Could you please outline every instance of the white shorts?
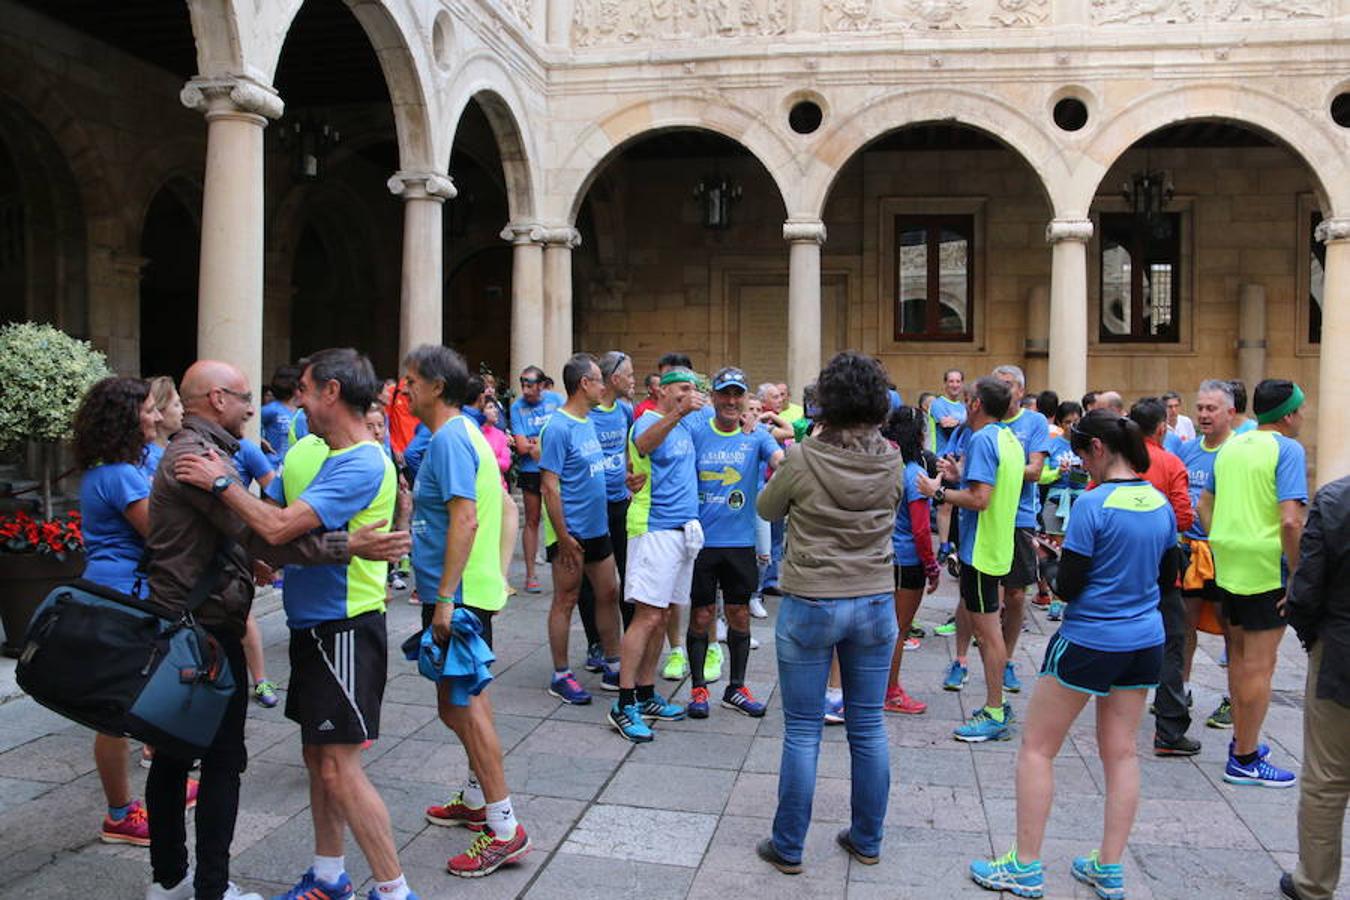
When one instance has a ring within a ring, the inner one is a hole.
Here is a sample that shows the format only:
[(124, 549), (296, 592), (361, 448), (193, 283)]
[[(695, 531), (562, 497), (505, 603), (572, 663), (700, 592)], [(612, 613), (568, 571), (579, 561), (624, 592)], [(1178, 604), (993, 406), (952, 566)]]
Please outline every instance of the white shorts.
[(648, 532), (628, 540), (624, 592), (626, 602), (640, 603), (659, 608), (665, 608), (673, 604), (685, 606), (689, 605), (694, 562), (703, 543), (703, 533), (698, 520), (692, 520), (682, 528)]

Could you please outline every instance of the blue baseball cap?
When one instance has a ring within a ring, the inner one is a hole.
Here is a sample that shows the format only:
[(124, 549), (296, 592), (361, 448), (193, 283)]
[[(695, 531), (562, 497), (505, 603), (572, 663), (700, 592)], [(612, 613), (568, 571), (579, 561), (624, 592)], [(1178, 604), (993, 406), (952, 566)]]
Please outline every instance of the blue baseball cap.
[(714, 375), (711, 386), (713, 391), (721, 391), (731, 387), (738, 387), (745, 392), (749, 390), (746, 377), (741, 369), (733, 367), (725, 367)]

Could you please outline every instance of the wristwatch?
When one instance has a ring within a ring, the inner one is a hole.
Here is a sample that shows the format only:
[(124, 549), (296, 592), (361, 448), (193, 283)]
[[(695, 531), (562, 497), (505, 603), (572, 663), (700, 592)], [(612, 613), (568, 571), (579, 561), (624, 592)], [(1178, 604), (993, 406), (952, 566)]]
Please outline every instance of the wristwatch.
[(213, 494), (218, 495), (222, 493), (233, 484), (233, 480), (223, 474), (212, 481), (211, 490)]
[(945, 499), (945, 486), (939, 486), (935, 491), (933, 495), (933, 500), (938, 503), (943, 503)]

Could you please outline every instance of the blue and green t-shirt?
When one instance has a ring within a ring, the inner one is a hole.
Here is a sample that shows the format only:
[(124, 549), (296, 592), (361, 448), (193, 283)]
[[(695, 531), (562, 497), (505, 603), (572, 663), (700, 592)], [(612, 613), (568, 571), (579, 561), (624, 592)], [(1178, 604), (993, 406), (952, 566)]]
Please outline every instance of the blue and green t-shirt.
[(626, 484), (627, 466), (626, 450), (628, 433), (633, 423), (633, 408), (627, 400), (618, 399), (609, 407), (595, 406), (588, 415), (604, 454), (605, 468), (606, 498), (608, 502), (621, 502), (630, 496)]
[[(552, 415), (565, 402), (563, 397), (553, 391), (543, 391), (537, 403), (528, 403), (523, 396), (516, 399), (510, 406), (510, 423), (512, 435), (527, 438), (537, 438)], [(539, 461), (527, 454), (522, 454), (517, 461), (517, 471), (523, 473), (536, 473), (540, 471)]]
[(971, 434), (965, 445), (961, 488), (968, 491), (976, 483), (991, 485), (992, 491), (988, 506), (983, 511), (959, 509), (959, 558), (963, 564), (970, 565), (985, 575), (1002, 576), (1010, 572), (1013, 553), (1014, 534), (1026, 461), (1021, 444), (1006, 425), (990, 423)]
[[(365, 441), (333, 452), (317, 436), (308, 436), (292, 446), (285, 459), (282, 478), (273, 479), (266, 494), (284, 506), (299, 500), (310, 506), (319, 518), (322, 531), (354, 530), (379, 520), (393, 523), (397, 485), (395, 469), (377, 442)], [(347, 619), (385, 608), (387, 563), (353, 558), (346, 564), (287, 566), (283, 592), (283, 601), (290, 629), (310, 628), (324, 622)]]
[(699, 516), (698, 487), (693, 429), (707, 417), (687, 416), (679, 420), (662, 442), (647, 456), (640, 455), (635, 444), (637, 438), (661, 419), (663, 415), (649, 409), (634, 423), (629, 439), (629, 455), (635, 473), (647, 475), (644, 485), (633, 497), (627, 516), (627, 533), (630, 538), (652, 531), (678, 529)]
[[(967, 418), (967, 408), (961, 400), (951, 400), (944, 396), (938, 396), (930, 403), (929, 414), (933, 420), (936, 432), (936, 454), (941, 456), (949, 452), (947, 445), (953, 433), (965, 423)], [(949, 428), (944, 428), (936, 423), (940, 420), (949, 417), (956, 419), (957, 424)]]
[[(539, 465), (541, 470), (552, 472), (558, 476), (566, 531), (580, 541), (609, 534), (606, 495), (606, 459), (590, 418), (576, 418), (561, 408), (555, 411), (541, 432)], [(558, 523), (551, 523), (554, 533), (558, 532)]]
[(1230, 436), (1214, 459), (1214, 474), (1204, 488), (1215, 496), (1209, 539), (1218, 586), (1233, 594), (1248, 596), (1281, 589), (1284, 585), (1280, 503), (1292, 500), (1307, 502), (1305, 450), (1297, 441), (1271, 430), (1256, 430)]
[(1176, 544), (1176, 518), (1166, 498), (1147, 481), (1138, 480), (1107, 482), (1083, 493), (1074, 504), (1063, 546), (1065, 550), (1090, 558), (1088, 580), (1082, 592), (1066, 605), (1060, 632), (1070, 642), (1092, 649), (1106, 651), (1132, 651), (1162, 644), (1165, 636), (1159, 605), (1159, 571), (1163, 553)]
[(698, 477), (698, 517), (704, 533), (704, 547), (754, 547), (756, 538), (756, 517), (755, 506), (763, 468), (780, 448), (766, 430), (756, 429), (747, 434), (739, 428), (729, 433), (719, 430), (715, 417), (691, 422)]
[(903, 487), (902, 496), (897, 510), (892, 538), (895, 566), (915, 566), (921, 563), (912, 529), (909, 506), (914, 500), (925, 499), (918, 489), (918, 478), (926, 473), (924, 467), (919, 461), (912, 461), (905, 464), (903, 471)]
[[(1017, 414), (1003, 422), (1020, 442), (1027, 461), (1035, 453), (1048, 453), (1050, 445), (1048, 423), (1044, 415), (1034, 410), (1019, 409)], [(1024, 479), (1016, 519), (1016, 526), (1020, 528), (1038, 528), (1039, 494), (1036, 483)]]
[[(1198, 510), (1202, 494), (1213, 476), (1215, 461), (1223, 444), (1213, 447), (1207, 446), (1205, 436), (1198, 436), (1197, 438), (1184, 443), (1180, 457), (1187, 468), (1190, 504), (1194, 510)], [(1204, 541), (1209, 539), (1197, 513), (1193, 518), (1193, 525), (1183, 534), (1187, 539)]]

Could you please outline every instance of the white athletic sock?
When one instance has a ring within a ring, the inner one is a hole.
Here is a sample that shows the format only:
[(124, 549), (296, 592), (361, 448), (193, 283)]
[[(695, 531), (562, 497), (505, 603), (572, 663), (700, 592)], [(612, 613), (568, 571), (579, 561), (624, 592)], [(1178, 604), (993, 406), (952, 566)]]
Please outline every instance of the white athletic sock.
[(508, 840), (514, 835), (518, 824), (515, 817), (510, 797), (509, 796), (500, 801), (487, 804), (486, 819), (487, 826), (498, 839)]
[(405, 900), (411, 893), (404, 875), (400, 874), (396, 879), (386, 882), (378, 882), (375, 887), (376, 894), (382, 900)]
[(462, 802), (469, 807), (476, 808), (482, 807), (485, 803), (485, 799), (481, 785), (478, 782), (474, 773), (471, 770), (462, 789)]
[(835, 703), (842, 702), (843, 698), (843, 694), (842, 687), (835, 688), (833, 687), (827, 687), (826, 693), (826, 697), (830, 702)]
[(317, 878), (325, 883), (332, 884), (337, 882), (345, 870), (345, 856), (327, 856), (315, 855), (312, 867)]

